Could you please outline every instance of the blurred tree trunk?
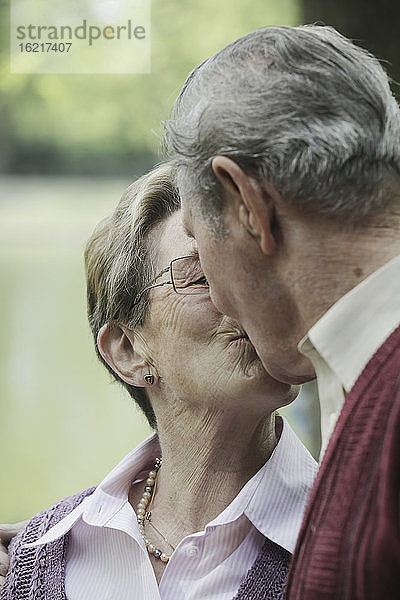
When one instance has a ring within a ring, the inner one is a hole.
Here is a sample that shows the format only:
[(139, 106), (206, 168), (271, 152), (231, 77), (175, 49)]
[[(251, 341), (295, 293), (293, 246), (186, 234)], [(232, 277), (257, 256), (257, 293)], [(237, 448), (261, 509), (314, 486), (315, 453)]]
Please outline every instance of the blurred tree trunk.
[(354, 40), (357, 44), (366, 48), (381, 60), (386, 71), (393, 81), (391, 88), (399, 101), (400, 95), (400, 86), (393, 82), (400, 82), (400, 43), (399, 39), (400, 19), (400, 0), (300, 0), (301, 6), (303, 23), (314, 23), (320, 21), (327, 25), (333, 26), (344, 35)]

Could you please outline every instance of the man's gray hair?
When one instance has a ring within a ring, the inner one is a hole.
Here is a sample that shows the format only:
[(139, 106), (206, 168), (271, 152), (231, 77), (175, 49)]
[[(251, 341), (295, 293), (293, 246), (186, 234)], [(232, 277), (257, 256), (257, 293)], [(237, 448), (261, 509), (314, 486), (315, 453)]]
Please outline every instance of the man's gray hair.
[(181, 194), (190, 194), (200, 205), (204, 217), (214, 220), (219, 217), (223, 203), (220, 186), (211, 166), (213, 158), (218, 155), (230, 157), (248, 173), (260, 179), (268, 179), (286, 200), (302, 209), (357, 224), (367, 217), (386, 211), (399, 200), (400, 148), (400, 115), (399, 108), (391, 92), (387, 76), (376, 58), (344, 37), (331, 27), (307, 25), (298, 27), (270, 27), (257, 30), (233, 42), (193, 70), (187, 79), (176, 102), (172, 116), (165, 124), (164, 149), (174, 165)]

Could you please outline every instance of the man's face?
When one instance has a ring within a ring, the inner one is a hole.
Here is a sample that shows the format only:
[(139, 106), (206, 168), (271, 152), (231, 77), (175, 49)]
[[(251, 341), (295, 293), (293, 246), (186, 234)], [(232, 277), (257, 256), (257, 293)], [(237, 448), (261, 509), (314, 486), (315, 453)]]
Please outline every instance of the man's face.
[(214, 233), (211, 225), (205, 222), (198, 208), (193, 205), (183, 196), (182, 201), (182, 219), (187, 235), (195, 239), (200, 251), (199, 253), (202, 267), (210, 284), (210, 293), (212, 301), (218, 310), (223, 314), (236, 318), (233, 316), (239, 312), (233, 297), (231, 282), (235, 281), (237, 277), (237, 271), (239, 266), (229, 250), (230, 240), (227, 236), (219, 236)]
[(202, 268), (209, 282), (211, 299), (219, 311), (237, 320), (245, 330), (261, 359), (265, 369), (275, 378), (284, 382), (301, 383), (314, 377), (310, 363), (296, 349), (302, 335), (297, 312), (286, 285), (281, 281), (276, 259), (271, 259), (263, 254), (257, 242), (241, 225), (235, 210), (228, 206), (221, 217), (226, 234), (221, 236), (214, 233), (211, 225), (204, 220), (199, 209), (183, 192), (182, 195), (183, 222), (188, 235), (196, 239)]

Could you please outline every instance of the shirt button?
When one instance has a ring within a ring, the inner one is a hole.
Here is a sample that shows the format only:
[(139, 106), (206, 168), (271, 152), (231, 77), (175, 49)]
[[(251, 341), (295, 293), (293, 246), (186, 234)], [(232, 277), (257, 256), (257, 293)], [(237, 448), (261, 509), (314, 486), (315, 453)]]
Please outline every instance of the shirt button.
[(191, 545), (186, 548), (185, 549), (185, 553), (187, 557), (193, 559), (199, 556), (199, 549), (197, 546)]

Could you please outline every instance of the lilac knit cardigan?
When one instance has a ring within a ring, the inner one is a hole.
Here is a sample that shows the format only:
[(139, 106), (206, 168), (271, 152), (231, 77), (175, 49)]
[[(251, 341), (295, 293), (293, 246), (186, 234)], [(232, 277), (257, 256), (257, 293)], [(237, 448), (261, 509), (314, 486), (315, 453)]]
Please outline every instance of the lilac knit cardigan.
[[(10, 545), (10, 568), (0, 596), (0, 600), (67, 600), (65, 592), (65, 552), (68, 541), (68, 534), (50, 543), (32, 548), (22, 548), (23, 544), (35, 541), (82, 502), (84, 498), (92, 493), (95, 488), (91, 488), (73, 496), (63, 499), (50, 508), (43, 511), (31, 519), (24, 530), (13, 539)], [(242, 583), (234, 600), (282, 600), (291, 554), (267, 538), (262, 549)]]

